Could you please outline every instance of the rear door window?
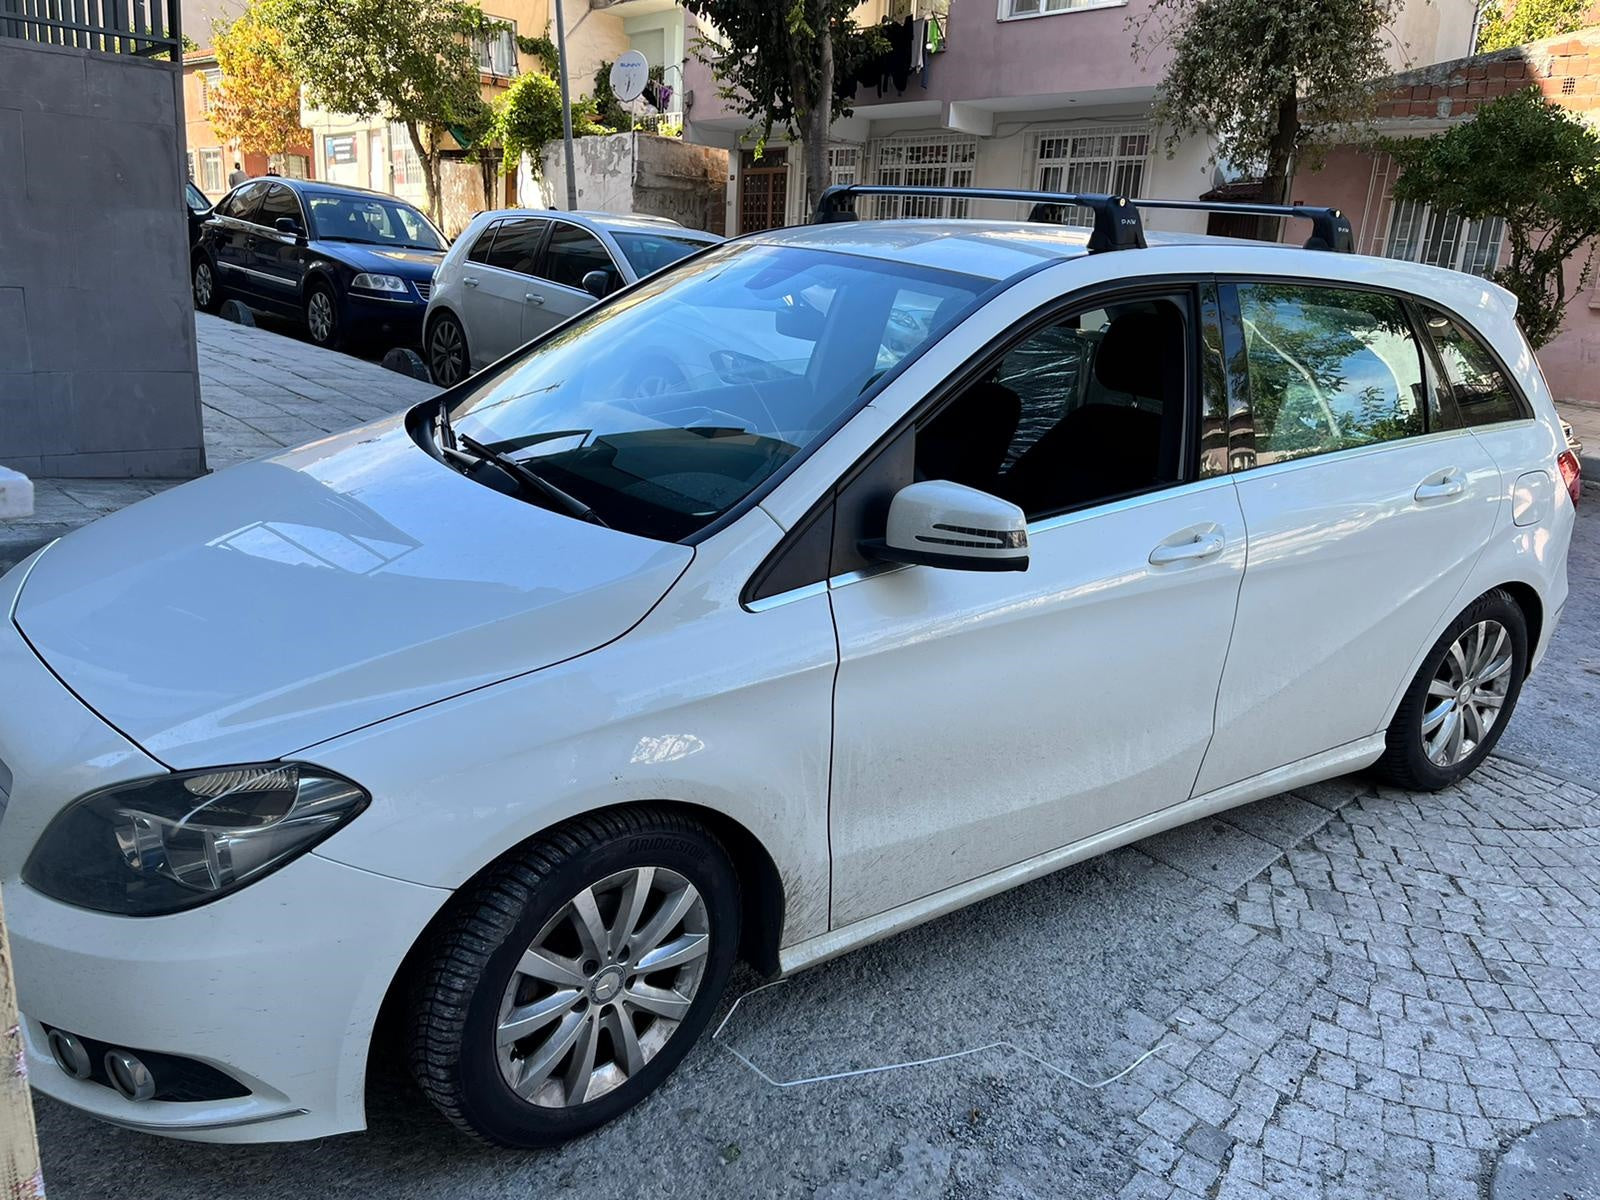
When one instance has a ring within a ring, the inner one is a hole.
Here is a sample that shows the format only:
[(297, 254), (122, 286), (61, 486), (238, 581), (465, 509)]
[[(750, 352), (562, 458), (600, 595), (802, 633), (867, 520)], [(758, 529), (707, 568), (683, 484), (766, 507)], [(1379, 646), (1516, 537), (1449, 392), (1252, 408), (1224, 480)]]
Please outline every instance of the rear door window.
[(1521, 419), (1528, 415), (1522, 401), (1495, 357), (1485, 344), (1455, 319), (1432, 307), (1422, 306), (1429, 336), (1440, 357), (1448, 385), (1464, 425), (1477, 426)]
[(299, 202), (292, 190), (280, 184), (273, 184), (267, 192), (254, 219), (257, 223), (269, 227), (275, 227), (275, 222), (282, 217), (287, 217), (295, 221), (298, 226), (303, 229), (304, 225)]
[(1253, 283), (1237, 286), (1237, 303), (1243, 327), (1256, 450), (1255, 465), (1266, 465), (1422, 434), (1427, 393), (1421, 350), (1400, 299), (1384, 294), (1297, 284)]
[(254, 182), (242, 186), (225, 199), (218, 208), (223, 215), (240, 220), (253, 221), (269, 185), (264, 182)]
[(535, 274), (540, 243), (548, 223), (541, 219), (519, 218), (505, 220), (500, 223), (486, 261), (489, 266), (531, 276)]
[(607, 250), (594, 235), (583, 229), (565, 222), (556, 222), (550, 236), (540, 274), (551, 282), (582, 291), (584, 275), (599, 269), (607, 274), (609, 284), (614, 287), (620, 282), (619, 274)]
[(477, 237), (470, 247), (466, 257), (468, 261), (487, 265), (496, 233), (502, 222), (496, 221), (490, 223)]

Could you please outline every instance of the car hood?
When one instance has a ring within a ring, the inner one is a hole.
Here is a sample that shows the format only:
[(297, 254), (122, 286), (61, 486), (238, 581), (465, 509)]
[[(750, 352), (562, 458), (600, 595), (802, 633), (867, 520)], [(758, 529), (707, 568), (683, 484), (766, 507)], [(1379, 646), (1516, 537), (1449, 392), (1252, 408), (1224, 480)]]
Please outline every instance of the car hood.
[(588, 524), (494, 492), (438, 463), (413, 443), (395, 418), (265, 460), (244, 464), (156, 496), (65, 537), (38, 560), (19, 597), (14, 620), (42, 659), (91, 708), (161, 762), (179, 769), (274, 759), (375, 721), (588, 652), (627, 632), (662, 597), (692, 560), (693, 550)]
[(407, 249), (392, 249), (355, 243), (322, 240), (315, 243), (315, 249), (320, 253), (347, 265), (357, 271), (382, 272), (425, 281), (431, 278), (444, 257), (444, 252)]

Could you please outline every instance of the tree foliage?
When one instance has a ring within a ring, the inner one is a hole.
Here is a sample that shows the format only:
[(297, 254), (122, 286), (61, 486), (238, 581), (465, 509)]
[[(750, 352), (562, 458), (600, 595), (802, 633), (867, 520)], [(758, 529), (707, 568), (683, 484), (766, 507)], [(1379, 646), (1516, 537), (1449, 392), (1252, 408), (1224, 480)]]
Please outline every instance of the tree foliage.
[[(493, 126), (488, 135), (491, 142), (498, 142), (503, 152), (503, 172), (511, 174), (524, 153), (531, 156), (536, 171), (545, 146), (563, 136), (562, 106), (559, 84), (547, 75), (530, 72), (518, 76), (495, 102)], [(572, 115), (574, 137), (612, 132), (597, 121), (593, 100), (573, 100)]]
[(1149, 13), (1137, 21), (1144, 55), (1170, 44), (1171, 58), (1157, 99), (1156, 114), (1166, 129), (1169, 154), (1182, 139), (1200, 131), (1215, 137), (1218, 157), (1261, 173), (1264, 193), (1272, 203), (1285, 199), (1293, 163), (1313, 164), (1338, 131), (1370, 112), (1374, 82), (1387, 72), (1385, 27), (1397, 14), (1400, 0), (1154, 0)]
[(282, 33), (285, 55), (314, 105), (361, 118), (383, 116), (404, 125), (424, 170), (430, 213), (439, 220), (439, 161), (444, 139), (451, 128), (481, 128), (486, 120), (473, 41), (497, 27), (475, 4), (460, 0), (262, 0), (265, 19)]
[(209, 105), (212, 126), (223, 141), (238, 141), (245, 151), (270, 155), (284, 153), (307, 138), (300, 121), (300, 87), (285, 57), (282, 33), (263, 21), (258, 8), (252, 4), (232, 23), (218, 23), (213, 36), (213, 47), (222, 80)]
[(1594, 5), (1594, 0), (1490, 0), (1483, 6), (1476, 50), (1480, 53), (1491, 52), (1574, 31), (1590, 23), (1588, 16)]
[[(1600, 236), (1600, 136), (1588, 124), (1530, 89), (1505, 95), (1480, 108), (1471, 119), (1435, 137), (1385, 142), (1401, 170), (1393, 191), (1396, 199), (1424, 202), (1472, 220), (1504, 218), (1511, 259), (1492, 276), (1518, 298), (1518, 321), (1535, 349), (1551, 341), (1561, 329), (1568, 295), (1587, 286), (1593, 260), (1593, 240)], [(1577, 255), (1583, 260), (1569, 274), (1569, 261)]]
[(720, 95), (759, 129), (759, 145), (763, 145), (777, 128), (804, 142), (808, 196), (813, 205), (828, 182), (828, 132), (833, 120), (849, 114), (849, 103), (836, 94), (835, 81), (840, 72), (848, 72), (873, 43), (875, 35), (858, 27), (850, 16), (858, 0), (685, 0), (685, 8), (713, 26), (695, 47), (718, 81)]

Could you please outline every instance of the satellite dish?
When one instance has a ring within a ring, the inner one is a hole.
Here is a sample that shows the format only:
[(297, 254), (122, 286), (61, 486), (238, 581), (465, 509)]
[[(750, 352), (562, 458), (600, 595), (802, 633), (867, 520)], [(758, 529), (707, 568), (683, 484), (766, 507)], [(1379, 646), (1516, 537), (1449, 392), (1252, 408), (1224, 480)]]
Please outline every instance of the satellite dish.
[(649, 77), (649, 64), (644, 54), (638, 51), (628, 51), (617, 58), (610, 68), (609, 78), (612, 90), (620, 101), (627, 102), (637, 99), (643, 92)]

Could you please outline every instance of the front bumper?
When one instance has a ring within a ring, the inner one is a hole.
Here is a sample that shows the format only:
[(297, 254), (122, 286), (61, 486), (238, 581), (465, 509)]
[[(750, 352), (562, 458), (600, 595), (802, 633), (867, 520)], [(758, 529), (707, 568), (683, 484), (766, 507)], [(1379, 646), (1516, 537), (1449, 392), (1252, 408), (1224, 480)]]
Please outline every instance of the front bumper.
[[(32, 559), (0, 582), (0, 756), (10, 778), (9, 799), (0, 818), (0, 877), (31, 1081), (42, 1093), (121, 1125), (210, 1141), (277, 1141), (315, 1137), (364, 1127), (365, 1070), (372, 1031), (384, 996), (404, 956), (450, 892), (400, 881), (309, 854), (231, 895), (187, 912), (152, 918), (117, 917), (60, 904), (20, 882), (22, 866), (44, 828), (68, 801), (104, 786), (161, 773), (165, 769), (83, 706), (36, 657), (10, 619), (14, 601)], [(122, 1048), (179, 1056), (215, 1067), (250, 1089), (248, 1097), (193, 1102), (130, 1101), (104, 1084), (74, 1079), (56, 1065), (46, 1045), (45, 1025)]]
[(345, 295), (344, 310), (345, 329), (353, 339), (387, 349), (396, 347), (415, 348), (420, 346), (423, 320), (427, 306), (426, 302), (414, 296), (389, 298), (350, 291)]

